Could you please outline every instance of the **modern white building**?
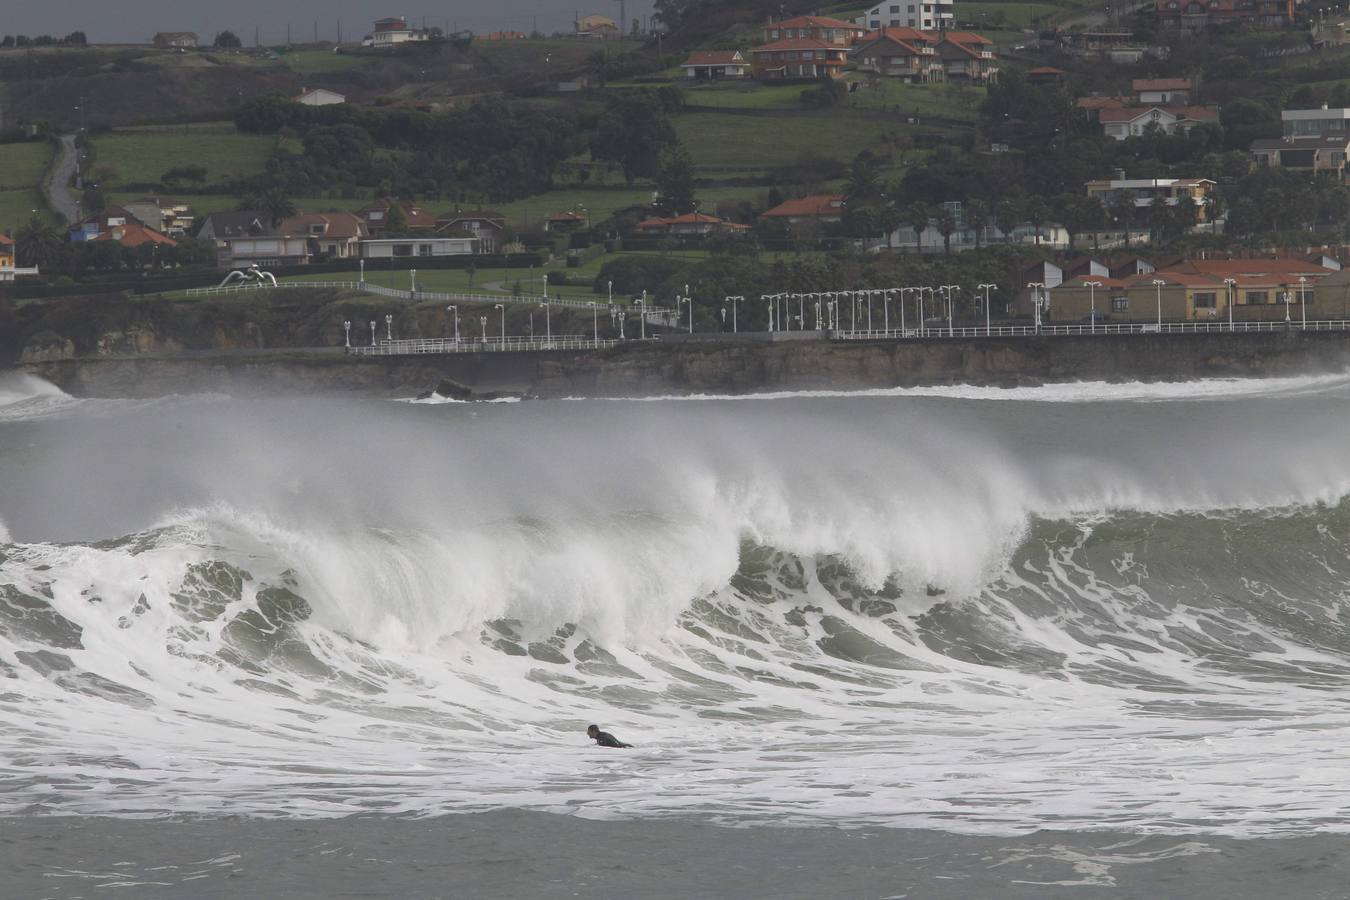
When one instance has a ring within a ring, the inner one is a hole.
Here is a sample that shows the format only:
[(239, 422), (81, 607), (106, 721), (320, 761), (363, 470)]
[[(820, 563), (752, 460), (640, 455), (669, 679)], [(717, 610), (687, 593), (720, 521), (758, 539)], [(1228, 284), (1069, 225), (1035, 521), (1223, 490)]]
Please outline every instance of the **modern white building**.
[(1284, 137), (1289, 138), (1316, 138), (1328, 134), (1350, 132), (1350, 108), (1330, 109), (1324, 104), (1320, 109), (1305, 109), (1283, 110), (1281, 115)]
[(872, 8), (864, 15), (854, 20), (856, 24), (871, 30), (889, 27), (907, 27), (924, 30), (951, 29), (954, 21), (954, 0), (901, 0), (901, 2), (884, 2)]
[(478, 249), (479, 239), (475, 237), (434, 237), (379, 239), (369, 239), (360, 241), (362, 258), (369, 259), (432, 257), (467, 255), (475, 254)]

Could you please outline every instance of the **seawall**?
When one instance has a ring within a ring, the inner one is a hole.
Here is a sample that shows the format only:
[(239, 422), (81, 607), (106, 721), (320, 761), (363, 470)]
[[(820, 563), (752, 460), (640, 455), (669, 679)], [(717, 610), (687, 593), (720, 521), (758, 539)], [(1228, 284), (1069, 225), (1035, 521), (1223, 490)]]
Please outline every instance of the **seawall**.
[(505, 392), (544, 397), (575, 396), (613, 397), (831, 389), (842, 390), (964, 383), (1006, 386), (1079, 380), (1148, 381), (1230, 376), (1264, 376), (1343, 371), (1350, 367), (1350, 332), (1286, 332), (1273, 333), (1132, 335), (903, 340), (899, 341), (768, 343), (753, 341), (630, 344), (603, 351), (515, 352), (368, 358), (325, 353), (228, 351), (185, 356), (90, 357), (31, 362), (21, 367), (76, 395), (110, 397), (256, 389), (278, 392), (338, 391), (375, 396), (412, 396), (447, 381), (476, 393)]

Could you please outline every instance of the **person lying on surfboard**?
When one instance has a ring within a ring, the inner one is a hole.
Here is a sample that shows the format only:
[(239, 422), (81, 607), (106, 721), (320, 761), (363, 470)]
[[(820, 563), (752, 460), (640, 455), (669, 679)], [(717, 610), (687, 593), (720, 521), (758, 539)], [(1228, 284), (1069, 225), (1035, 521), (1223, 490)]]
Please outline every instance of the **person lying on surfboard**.
[(596, 741), (599, 746), (610, 748), (631, 748), (632, 745), (621, 742), (608, 732), (601, 731), (597, 725), (592, 724), (587, 727), (587, 736)]

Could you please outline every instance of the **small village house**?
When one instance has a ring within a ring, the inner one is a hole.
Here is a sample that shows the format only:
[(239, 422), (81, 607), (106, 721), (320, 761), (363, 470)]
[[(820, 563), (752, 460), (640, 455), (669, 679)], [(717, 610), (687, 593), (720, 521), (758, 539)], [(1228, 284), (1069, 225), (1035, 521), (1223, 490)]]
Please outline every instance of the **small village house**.
[(837, 19), (813, 16), (801, 16), (769, 24), (765, 29), (766, 44), (751, 50), (751, 67), (756, 80), (817, 80), (823, 77), (841, 78), (846, 67), (849, 48), (867, 29)]
[(506, 227), (506, 217), (501, 212), (486, 210), (477, 210), (468, 212), (459, 211), (439, 217), (436, 221), (435, 232), (439, 235), (450, 236), (458, 232), (476, 237), (479, 241), (478, 252), (485, 254), (493, 254), (502, 245)]
[(429, 232), (437, 229), (437, 220), (435, 216), (426, 212), (416, 202), (386, 197), (375, 201), (356, 211), (356, 215), (363, 219), (370, 234), (378, 236), (389, 228), (388, 224), (393, 209), (397, 208), (402, 216), (404, 224), (400, 230), (408, 232)]
[(556, 212), (544, 219), (544, 230), (549, 232), (570, 233), (584, 230), (589, 226), (586, 216), (572, 211)]
[(1294, 138), (1260, 139), (1253, 142), (1250, 153), (1254, 162), (1261, 165), (1303, 172), (1314, 175), (1325, 174), (1344, 180), (1347, 160), (1350, 155), (1350, 132), (1333, 132), (1313, 138)]
[(1085, 185), (1087, 196), (1098, 201), (1109, 210), (1121, 204), (1123, 197), (1132, 200), (1135, 208), (1149, 208), (1159, 198), (1169, 207), (1184, 203), (1194, 205), (1197, 222), (1208, 221), (1209, 196), (1216, 186), (1214, 180), (1190, 178), (1183, 179), (1159, 178), (1154, 179), (1106, 179), (1090, 181)]
[(160, 32), (155, 34), (151, 40), (152, 44), (158, 49), (195, 49), (199, 43), (199, 36), (193, 32)]
[(145, 198), (124, 204), (124, 208), (136, 219), (172, 237), (184, 237), (190, 232), (194, 224), (194, 218), (188, 205), (182, 202), (157, 198)]
[(312, 89), (304, 88), (301, 93), (291, 98), (295, 102), (309, 106), (325, 106), (342, 104), (346, 102), (346, 98), (343, 94), (322, 88)]
[(1117, 140), (1141, 136), (1155, 128), (1166, 134), (1185, 133), (1200, 125), (1218, 125), (1219, 115), (1216, 109), (1205, 107), (1152, 107), (1101, 108), (1097, 110), (1097, 120), (1102, 124), (1104, 135)]
[(372, 33), (363, 38), (363, 45), (379, 48), (392, 46), (404, 43), (425, 41), (428, 37), (426, 32), (409, 26), (406, 19), (402, 17), (387, 17), (375, 21)]
[(845, 197), (841, 195), (813, 195), (797, 199), (788, 200), (762, 213), (760, 218), (795, 225), (805, 222), (836, 223), (841, 221), (845, 206)]
[(1132, 90), (1141, 106), (1185, 107), (1190, 104), (1194, 88), (1193, 80), (1186, 78), (1159, 78), (1157, 79), (1136, 79), (1132, 81)]
[(344, 212), (306, 214), (287, 218), (280, 223), (277, 230), (279, 234), (288, 237), (304, 236), (309, 242), (309, 256), (321, 256), (330, 259), (349, 259), (359, 255), (361, 241), (369, 235), (365, 220), (356, 214)]
[(1208, 28), (1225, 24), (1245, 22), (1252, 25), (1278, 28), (1292, 24), (1295, 19), (1296, 0), (1154, 0), (1154, 15), (1163, 25), (1189, 32), (1201, 32)]
[(706, 80), (737, 79), (745, 77), (750, 72), (750, 66), (739, 51), (730, 50), (726, 51), (695, 51), (681, 66), (687, 80)]
[(408, 259), (471, 255), (479, 252), (478, 238), (470, 236), (452, 236), (434, 235), (412, 238), (368, 238), (360, 241), (359, 254), (362, 259)]
[(23, 268), (17, 267), (14, 241), (6, 235), (0, 233), (0, 283), (7, 282), (13, 282), (17, 276), (39, 275), (38, 267)]
[(938, 55), (932, 35), (907, 27), (888, 27), (862, 39), (853, 53), (860, 70), (915, 83), (943, 80), (943, 61)]

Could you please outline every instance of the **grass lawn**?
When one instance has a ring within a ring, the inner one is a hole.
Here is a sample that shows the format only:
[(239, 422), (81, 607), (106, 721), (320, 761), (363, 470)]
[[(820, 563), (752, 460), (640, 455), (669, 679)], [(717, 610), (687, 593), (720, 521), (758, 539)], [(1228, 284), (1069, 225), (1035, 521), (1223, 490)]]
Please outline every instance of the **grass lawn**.
[(686, 107), (753, 109), (801, 109), (799, 96), (803, 90), (809, 89), (812, 85), (763, 85), (747, 79), (742, 82), (724, 82), (703, 83), (688, 88), (684, 95)]
[(998, 25), (1005, 28), (1025, 28), (1062, 11), (1062, 6), (1045, 3), (1006, 2), (963, 2), (960, 7), (960, 16), (962, 21), (970, 21), (982, 24)]
[(0, 189), (5, 191), (38, 187), (53, 155), (52, 147), (45, 142), (26, 142), (0, 145)]
[(110, 168), (115, 173), (112, 184), (157, 182), (162, 174), (170, 168), (193, 165), (206, 167), (208, 181), (218, 181), (226, 177), (251, 175), (261, 171), (276, 144), (275, 137), (231, 134), (153, 133), (112, 134), (94, 137), (95, 169)]
[(15, 190), (0, 190), (0, 231), (13, 231), (29, 221), (35, 209), (40, 218), (47, 221), (55, 221), (46, 206), (45, 201), (38, 188), (32, 187)]
[(858, 89), (847, 95), (846, 102), (850, 108), (899, 110), (901, 115), (932, 116), (973, 121), (986, 96), (984, 87), (942, 83), (924, 84), (909, 84), (893, 78), (880, 78), (872, 88), (867, 80), (854, 77), (849, 79), (862, 81)]
[(722, 166), (770, 167), (791, 164), (808, 150), (843, 160), (850, 159), (863, 149), (885, 143), (885, 135), (899, 129), (899, 124), (867, 115), (840, 113), (830, 117), (783, 116), (779, 117), (733, 115), (713, 113), (689, 113), (674, 118), (676, 129), (697, 165)]
[(514, 223), (522, 227), (536, 224), (551, 214), (576, 209), (580, 214), (582, 206), (588, 211), (593, 224), (611, 216), (616, 211), (630, 206), (649, 203), (653, 189), (650, 185), (614, 188), (568, 188), (534, 196), (494, 207)]
[(337, 53), (320, 50), (294, 50), (281, 55), (281, 61), (295, 73), (309, 74), (333, 71), (340, 71), (369, 65), (375, 62), (371, 57)]

